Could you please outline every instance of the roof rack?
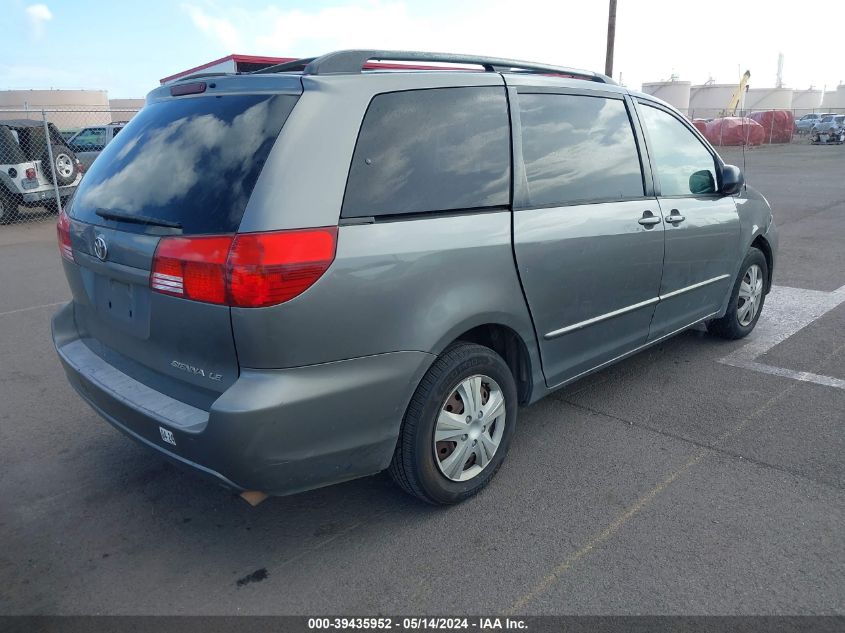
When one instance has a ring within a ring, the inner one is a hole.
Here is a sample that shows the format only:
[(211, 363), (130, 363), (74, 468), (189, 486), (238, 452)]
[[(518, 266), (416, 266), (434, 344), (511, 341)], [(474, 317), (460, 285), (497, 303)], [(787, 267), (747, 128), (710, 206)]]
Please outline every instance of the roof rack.
[(261, 69), (249, 72), (248, 74), (261, 74), (270, 73), (293, 72), (303, 72), (306, 68), (308, 64), (316, 59), (314, 56), (309, 58), (304, 58), (278, 64)]
[[(173, 83), (177, 82), (181, 82), (193, 79), (193, 80), (205, 78), (210, 77), (214, 77), (225, 76), (233, 74), (232, 72), (217, 71), (214, 72), (202, 72), (188, 75), (171, 80), (169, 80)], [(167, 84), (161, 84), (164, 85), (170, 85), (169, 83)]]
[(369, 61), (374, 60), (445, 63), (482, 66), (485, 72), (521, 72), (560, 75), (603, 83), (616, 84), (611, 78), (599, 73), (545, 64), (493, 57), (445, 53), (379, 50), (343, 50), (330, 53), (317, 57), (300, 59), (258, 70), (253, 73), (301, 72), (308, 75), (352, 74), (362, 72)]

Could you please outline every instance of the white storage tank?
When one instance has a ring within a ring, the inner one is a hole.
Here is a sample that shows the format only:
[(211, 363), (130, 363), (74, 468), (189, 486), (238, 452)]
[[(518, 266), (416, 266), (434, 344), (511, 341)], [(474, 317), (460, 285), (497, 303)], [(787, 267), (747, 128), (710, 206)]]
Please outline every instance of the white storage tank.
[(841, 84), (834, 90), (826, 91), (823, 97), (821, 109), (825, 111), (832, 111), (836, 112), (845, 111), (845, 84)]
[(794, 91), (792, 88), (750, 88), (746, 94), (743, 108), (745, 111), (762, 110), (788, 110), (792, 108), (793, 95)]
[(701, 85), (695, 85), (691, 87), (689, 109), (690, 118), (711, 118), (719, 116), (728, 106), (733, 95), (738, 88), (738, 84), (722, 84), (709, 83)]
[(642, 84), (642, 92), (659, 98), (673, 106), (685, 114), (688, 112), (690, 101), (691, 83), (687, 81), (663, 81), (661, 82), (651, 82)]
[(795, 90), (793, 93), (791, 108), (801, 115), (818, 110), (821, 106), (823, 93), (821, 89), (811, 89), (804, 90)]

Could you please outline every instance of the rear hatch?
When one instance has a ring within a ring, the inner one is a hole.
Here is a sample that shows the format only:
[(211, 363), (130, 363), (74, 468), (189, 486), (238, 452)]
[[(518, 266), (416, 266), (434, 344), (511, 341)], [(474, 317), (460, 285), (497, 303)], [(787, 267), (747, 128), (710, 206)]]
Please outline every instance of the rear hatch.
[[(188, 272), (184, 280), (162, 265), (162, 248), (196, 243), (199, 235), (203, 244), (223, 243), (236, 233), (252, 191), (272, 147), (297, 100), (300, 87), (298, 80), (286, 94), (244, 93), (244, 78), (234, 78), (233, 89), (225, 90), (226, 79), (208, 85), (196, 84), (195, 94), (154, 99), (107, 146), (81, 182), (69, 207), (68, 225), (72, 254), (62, 247), (69, 282), (73, 296), (76, 326), (86, 345), (112, 365), (141, 382), (176, 399), (207, 409), (216, 397), (236, 380), (239, 371), (228, 305), (207, 292), (201, 259), (190, 272), (195, 299), (189, 299)], [(182, 253), (190, 261), (192, 252)]]

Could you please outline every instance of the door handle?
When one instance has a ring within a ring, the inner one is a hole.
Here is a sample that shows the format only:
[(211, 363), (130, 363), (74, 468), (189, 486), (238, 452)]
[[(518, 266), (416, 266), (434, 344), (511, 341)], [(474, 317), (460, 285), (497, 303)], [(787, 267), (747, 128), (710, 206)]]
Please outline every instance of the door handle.
[(685, 216), (681, 215), (677, 209), (671, 209), (669, 216), (665, 218), (667, 222), (671, 223), (675, 225), (685, 220)]
[(662, 218), (654, 215), (650, 210), (646, 210), (638, 221), (639, 224), (648, 227), (650, 227), (660, 223)]

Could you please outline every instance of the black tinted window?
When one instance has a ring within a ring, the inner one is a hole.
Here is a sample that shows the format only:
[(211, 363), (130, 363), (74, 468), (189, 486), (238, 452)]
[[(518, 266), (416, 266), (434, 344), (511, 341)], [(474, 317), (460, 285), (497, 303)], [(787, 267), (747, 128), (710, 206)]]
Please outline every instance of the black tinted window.
[(690, 130), (682, 122), (666, 112), (644, 104), (640, 109), (643, 119), (643, 123), (648, 133), (650, 152), (658, 178), (662, 195), (666, 196), (715, 193), (716, 189), (716, 176), (714, 158), (706, 148)]
[(531, 205), (563, 204), (581, 201), (606, 200), (640, 197), (644, 194), (641, 169), (633, 132), (624, 102), (620, 100), (597, 97), (548, 94), (519, 94), (522, 134), (522, 143)]
[(364, 118), (353, 157), (342, 212), (343, 217), (372, 216), (505, 205), (509, 203), (510, 173), (509, 123), (504, 88), (481, 87), (437, 89), (381, 94), (373, 99)]
[[(298, 97), (287, 95), (220, 95), (222, 96), (175, 99), (152, 104), (141, 110), (105, 148), (83, 179), (75, 196), (71, 212), (72, 216), (83, 221), (102, 224), (106, 221), (95, 214), (98, 209), (148, 217), (181, 224), (185, 234), (234, 232), (238, 227), (250, 195), (270, 150)], [(143, 230), (143, 225), (127, 224), (126, 230)]]

